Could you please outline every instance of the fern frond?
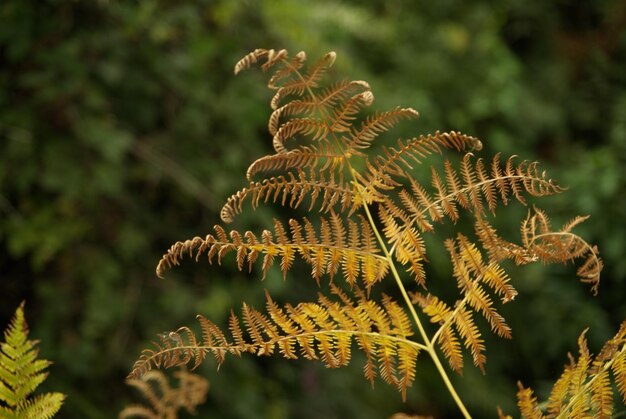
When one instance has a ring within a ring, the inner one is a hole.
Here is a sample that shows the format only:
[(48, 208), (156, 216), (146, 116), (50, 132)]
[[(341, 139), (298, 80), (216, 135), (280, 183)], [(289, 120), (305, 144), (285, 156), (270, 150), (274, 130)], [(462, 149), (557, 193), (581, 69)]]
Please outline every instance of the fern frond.
[(407, 339), (413, 335), (408, 317), (401, 307), (386, 295), (380, 304), (368, 299), (362, 291), (356, 290), (356, 300), (352, 300), (336, 287), (331, 285), (331, 291), (339, 300), (334, 302), (320, 293), (317, 303), (303, 303), (281, 307), (267, 294), (266, 315), (244, 304), (241, 318), (231, 314), (229, 337), (205, 317), (198, 316), (202, 330), (202, 341), (186, 327), (162, 336), (159, 343), (154, 344), (155, 348), (144, 350), (129, 377), (136, 378), (148, 373), (153, 367), (169, 368), (193, 363), (194, 369), (203, 361), (208, 353), (213, 354), (219, 366), (224, 362), (224, 355), (228, 353), (239, 356), (246, 351), (261, 357), (271, 355), (278, 351), (284, 357), (290, 359), (303, 358), (311, 360), (321, 360), (327, 367), (335, 368), (347, 365), (351, 359), (351, 347), (353, 340), (367, 354), (366, 377), (371, 380), (378, 374), (387, 382), (396, 386), (403, 395), (413, 382), (415, 374), (415, 358), (424, 347)]
[(541, 411), (538, 405), (536, 396), (534, 395), (532, 389), (524, 388), (522, 384), (518, 381), (518, 391), (517, 395), (518, 399), (518, 406), (523, 418), (532, 419), (540, 419), (545, 418)]
[(484, 341), (470, 311), (464, 308), (465, 301), (458, 303), (454, 311), (444, 302), (432, 295), (422, 296), (414, 293), (414, 301), (418, 303), (429, 317), (431, 322), (441, 326), (433, 338), (433, 342), (438, 343), (452, 369), (459, 374), (462, 372), (463, 362), (459, 338), (463, 340), (463, 345), (471, 353), (474, 365), (484, 372), (484, 366), (486, 362)]
[(499, 262), (503, 260), (512, 259), (518, 266), (537, 261), (539, 259), (530, 253), (523, 247), (511, 242), (505, 240), (499, 236), (496, 229), (487, 221), (481, 217), (477, 215), (475, 225), (475, 232), (480, 241), (483, 248), (487, 251), (490, 261)]
[(529, 213), (526, 219), (522, 222), (521, 229), (523, 244), (529, 254), (538, 259), (543, 263), (565, 263), (582, 257), (584, 261), (577, 271), (578, 276), (582, 282), (591, 284), (592, 293), (597, 294), (600, 281), (600, 274), (603, 267), (603, 263), (599, 256), (597, 247), (591, 245), (579, 236), (571, 232), (572, 228), (586, 219), (586, 217), (578, 217), (564, 225), (563, 229), (555, 231), (551, 230), (549, 218), (546, 213), (534, 207), (534, 214)]
[(373, 234), (366, 220), (360, 216), (361, 226), (353, 222), (348, 223), (348, 234), (343, 221), (331, 212), (331, 223), (322, 217), (319, 235), (311, 222), (304, 217), (304, 225), (292, 218), (289, 222), (289, 234), (280, 221), (275, 220), (274, 230), (276, 237), (268, 230), (263, 231), (260, 239), (250, 231), (241, 234), (234, 230), (227, 234), (221, 226), (215, 226), (215, 235), (209, 234), (203, 239), (199, 237), (174, 244), (163, 257), (157, 267), (157, 275), (161, 277), (166, 269), (177, 264), (186, 254), (198, 260), (201, 255), (206, 253), (210, 264), (215, 260), (220, 264), (224, 255), (235, 251), (238, 270), (243, 270), (246, 261), (250, 269), (259, 256), (263, 254), (262, 272), (264, 278), (277, 257), (281, 258), (281, 270), (285, 276), (295, 256), (299, 255), (312, 266), (312, 276), (318, 282), (323, 274), (327, 273), (332, 277), (336, 272), (339, 265), (343, 268), (347, 282), (353, 285), (359, 273), (368, 289), (387, 274), (388, 266), (387, 259), (377, 254), (379, 250), (374, 246)]
[(329, 175), (324, 171), (317, 171), (312, 169), (306, 171), (298, 169), (296, 173), (289, 172), (286, 176), (281, 175), (258, 182), (250, 182), (249, 186), (242, 189), (228, 198), (220, 213), (221, 220), (227, 223), (233, 222), (236, 215), (242, 212), (243, 203), (249, 199), (254, 210), (260, 203), (279, 202), (283, 206), (288, 205), (292, 208), (298, 208), (308, 196), (310, 201), (309, 212), (315, 207), (320, 199), (319, 212), (329, 212), (332, 208), (343, 212), (348, 210), (351, 215), (360, 205), (352, 186), (344, 182), (342, 174), (337, 175), (331, 170)]
[(321, 78), (332, 65), (336, 57), (335, 52), (330, 52), (321, 59), (310, 67), (306, 74), (298, 73), (298, 77), (292, 79), (279, 86), (274, 84), (270, 87), (277, 90), (277, 91), (270, 103), (272, 109), (278, 109), (281, 100), (290, 95), (303, 96), (306, 91), (318, 87), (318, 83)]
[[(425, 253), (426, 253), (424, 242), (420, 234), (415, 228), (408, 229), (402, 228), (409, 220), (408, 214), (396, 207), (390, 200), (379, 207), (379, 215), (384, 227), (383, 232), (388, 239), (390, 244), (394, 246), (396, 258), (402, 265), (409, 265), (406, 272), (409, 272), (420, 286), (426, 287), (423, 263), (426, 259)], [(400, 223), (395, 219), (400, 218)]]
[(459, 233), (456, 244), (451, 240), (446, 240), (445, 247), (450, 252), (453, 268), (453, 274), (457, 280), (458, 286), (464, 296), (464, 300), (475, 310), (481, 313), (490, 324), (491, 328), (498, 336), (511, 339), (511, 331), (504, 319), (495, 309), (492, 301), (480, 284), (483, 283), (491, 287), (496, 294), (501, 296), (502, 304), (513, 300), (518, 293), (510, 284), (510, 279), (498, 265), (492, 262), (488, 266), (484, 263), (482, 255), (475, 245), (468, 240), (465, 236)]
[(262, 66), (263, 71), (266, 71), (274, 65), (287, 57), (287, 51), (283, 49), (276, 51), (273, 49), (257, 49), (244, 56), (241, 60), (237, 62), (234, 68), (234, 73), (237, 74), (241, 71), (249, 68), (261, 59), (266, 58), (266, 62)]
[[(624, 321), (616, 335), (605, 343), (597, 356), (593, 357), (588, 350), (585, 337), (586, 329), (578, 338), (579, 356), (577, 361), (569, 354), (570, 361), (553, 387), (547, 403), (548, 418), (572, 417), (576, 418), (583, 417), (610, 418), (613, 413), (613, 403), (614, 393), (611, 381), (611, 375), (614, 379), (618, 392), (626, 402), (626, 392), (624, 386), (624, 377), (626, 373), (626, 321)], [(532, 394), (532, 390), (524, 389), (525, 394), (518, 393), (519, 404), (521, 409), (522, 403), (527, 410), (522, 410), (522, 417), (535, 417), (536, 410), (529, 410), (528, 398), (527, 394)], [(536, 407), (536, 398), (533, 403)]]
[(397, 107), (390, 111), (375, 114), (366, 118), (359, 128), (351, 128), (350, 135), (346, 145), (346, 153), (364, 155), (359, 151), (364, 149), (369, 148), (374, 139), (380, 134), (389, 130), (399, 123), (403, 119), (413, 119), (419, 116), (418, 112), (411, 108), (405, 108)]
[(350, 97), (356, 97), (360, 94), (370, 91), (370, 85), (363, 81), (343, 81), (325, 89), (314, 98), (307, 98), (299, 100), (293, 100), (274, 110), (269, 118), (268, 127), (270, 133), (273, 137), (278, 131), (281, 119), (285, 117), (296, 115), (313, 115), (315, 111), (319, 111), (325, 114), (334, 110), (338, 103), (343, 102)]
[(433, 135), (422, 136), (408, 140), (398, 140), (397, 147), (382, 147), (382, 155), (377, 155), (373, 162), (368, 161), (367, 170), (359, 179), (366, 190), (379, 188), (386, 189), (400, 184), (393, 180), (393, 176), (404, 178), (408, 177), (405, 170), (412, 169), (411, 162), (421, 164), (422, 160), (428, 156), (435, 153), (441, 154), (443, 149), (453, 149), (459, 151), (482, 147), (480, 141), (473, 137), (453, 131), (449, 133), (438, 131)]
[(297, 135), (308, 137), (314, 142), (319, 141), (328, 145), (328, 139), (326, 138), (330, 130), (327, 123), (323, 119), (305, 118), (293, 118), (281, 126), (274, 136), (272, 141), (274, 148), (277, 153), (285, 153), (289, 151), (285, 145), (285, 142)]
[(126, 384), (137, 389), (150, 405), (148, 406), (137, 404), (125, 407), (119, 414), (119, 419), (134, 418), (161, 419), (178, 417), (178, 412), (181, 408), (192, 414), (196, 413), (196, 407), (204, 403), (209, 389), (209, 383), (205, 378), (189, 372), (183, 367), (173, 375), (180, 381), (178, 387), (172, 388), (164, 374), (159, 371), (149, 371), (140, 377), (126, 380)]
[(30, 397), (35, 390), (47, 377), (45, 370), (50, 364), (48, 360), (37, 359), (38, 353), (36, 348), (37, 342), (28, 339), (29, 330), (24, 315), (24, 302), (17, 309), (11, 322), (4, 333), (5, 342), (0, 343), (0, 401), (4, 406), (0, 405), (0, 411), (2, 417), (15, 418), (51, 418), (58, 412), (66, 396), (60, 393), (51, 393)]
[(345, 164), (345, 155), (339, 154), (325, 144), (320, 145), (300, 146), (296, 149), (283, 153), (265, 156), (254, 161), (249, 167), (246, 174), (247, 179), (251, 181), (255, 175), (262, 172), (279, 171), (289, 170), (294, 168), (303, 169), (312, 167), (316, 167), (322, 172), (328, 171), (333, 172), (337, 169), (342, 170)]

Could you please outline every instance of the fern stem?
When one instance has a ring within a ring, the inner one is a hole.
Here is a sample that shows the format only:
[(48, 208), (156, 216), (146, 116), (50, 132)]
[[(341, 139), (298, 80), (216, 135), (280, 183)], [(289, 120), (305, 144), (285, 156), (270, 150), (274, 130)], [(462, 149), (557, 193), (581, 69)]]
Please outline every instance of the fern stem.
[[(331, 130), (331, 134), (336, 145), (341, 153), (344, 157), (351, 175), (359, 193), (363, 199), (363, 207), (372, 230), (388, 262), (391, 271), (398, 287), (424, 342), (426, 351), (428, 352), (434, 363), (447, 388), (461, 412), (466, 419), (471, 417), (451, 382), (438, 356), (434, 346), (435, 340), (431, 341), (426, 332), (396, 268), (392, 254), (395, 247), (390, 252), (376, 225), (367, 203), (363, 192), (362, 185), (358, 182), (355, 169), (351, 165), (350, 160), (341, 146), (341, 142), (337, 138)], [(285, 59), (281, 60), (287, 65), (292, 68), (299, 78), (304, 81), (302, 74)], [(310, 86), (306, 85), (306, 88), (313, 101), (317, 104), (318, 102), (317, 98)], [(317, 110), (324, 117), (328, 117), (318, 105)]]
[[(439, 358), (434, 346), (436, 342), (435, 340), (430, 340), (426, 332), (411, 300), (395, 266), (394, 260), (385, 243), (378, 229), (375, 224), (368, 205), (364, 202), (363, 207), (366, 213), (369, 222), (382, 250), (389, 264), (393, 276), (407, 306), (417, 326), (421, 336), (427, 348), (427, 350), (437, 369), (449, 392), (465, 418), (472, 418), (467, 410), (452, 383), (448, 375)], [(359, 190), (361, 194), (361, 186), (357, 183)]]

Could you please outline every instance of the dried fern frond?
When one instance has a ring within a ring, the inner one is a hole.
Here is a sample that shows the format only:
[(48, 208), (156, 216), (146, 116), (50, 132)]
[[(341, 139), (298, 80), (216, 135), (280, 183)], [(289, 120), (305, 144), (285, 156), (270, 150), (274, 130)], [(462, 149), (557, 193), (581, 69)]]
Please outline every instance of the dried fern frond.
[(361, 216), (359, 224), (351, 220), (345, 225), (342, 219), (332, 211), (330, 220), (322, 217), (319, 231), (319, 235), (312, 223), (305, 217), (303, 224), (293, 219), (289, 220), (289, 229), (285, 228), (279, 220), (275, 220), (274, 233), (264, 229), (260, 239), (253, 233), (249, 231), (242, 234), (234, 230), (227, 233), (218, 225), (214, 226), (216, 236), (209, 234), (203, 239), (199, 237), (174, 244), (162, 258), (157, 267), (157, 275), (161, 277), (166, 269), (179, 263), (184, 256), (195, 257), (196, 262), (202, 254), (206, 253), (210, 264), (215, 260), (221, 264), (222, 258), (230, 252), (236, 252), (237, 267), (242, 271), (246, 262), (250, 270), (259, 256), (263, 255), (262, 270), (263, 278), (277, 257), (281, 258), (281, 270), (285, 276), (297, 255), (312, 266), (311, 276), (318, 282), (323, 274), (328, 273), (331, 278), (342, 268), (344, 277), (349, 284), (354, 284), (359, 274), (367, 288), (382, 279), (388, 271), (388, 260), (378, 254), (372, 231), (367, 221)]
[(626, 321), (624, 321), (616, 335), (605, 343), (598, 355), (594, 357), (588, 350), (585, 336), (586, 330), (578, 338), (579, 356), (577, 361), (570, 355), (570, 362), (566, 365), (563, 373), (555, 384), (546, 405), (545, 414), (540, 409), (536, 399), (532, 394), (532, 390), (524, 387), (519, 382), (518, 404), (524, 418), (580, 418), (584, 417), (609, 418), (613, 415), (614, 392), (611, 382), (612, 377), (616, 388), (624, 403), (626, 403)]
[(196, 414), (196, 407), (204, 403), (209, 389), (209, 382), (203, 377), (188, 371), (183, 367), (173, 375), (178, 379), (179, 385), (175, 388), (171, 387), (165, 374), (159, 371), (153, 370), (147, 372), (139, 378), (130, 378), (126, 380), (126, 384), (137, 389), (148, 403), (148, 406), (137, 404), (127, 406), (119, 414), (119, 419), (134, 418), (157, 419), (176, 419), (181, 408), (191, 414)]
[(48, 375), (45, 370), (51, 364), (48, 360), (37, 359), (38, 352), (36, 348), (37, 342), (28, 339), (29, 330), (24, 314), (24, 302), (17, 309), (11, 322), (4, 332), (4, 341), (0, 345), (0, 417), (5, 418), (47, 419), (54, 417), (61, 407), (66, 396), (60, 393), (47, 393), (31, 397), (36, 388), (45, 381)]
[(288, 304), (281, 308), (267, 293), (266, 315), (244, 303), (241, 318), (231, 313), (228, 333), (222, 331), (213, 323), (202, 316), (198, 316), (202, 331), (202, 339), (198, 338), (189, 328), (184, 327), (175, 332), (160, 336), (160, 343), (154, 343), (155, 348), (144, 350), (129, 377), (140, 377), (155, 367), (170, 368), (190, 364), (195, 368), (203, 362), (207, 354), (213, 354), (219, 366), (224, 362), (226, 354), (240, 355), (247, 352), (260, 356), (268, 356), (277, 352), (287, 359), (305, 358), (311, 360), (321, 360), (329, 369), (344, 366), (350, 362), (353, 340), (366, 355), (365, 376), (373, 384), (376, 376), (380, 376), (384, 381), (397, 387), (403, 396), (415, 378), (415, 359), (423, 346), (409, 340), (413, 333), (410, 321), (403, 309), (389, 297), (384, 296), (381, 304), (368, 299), (364, 293), (356, 289), (356, 300), (351, 299), (337, 287), (331, 285), (331, 290), (338, 301), (333, 301), (320, 293), (317, 303), (300, 303), (296, 307)]
[[(355, 302), (333, 285), (332, 290), (338, 302), (319, 294), (318, 302), (280, 307), (267, 296), (267, 315), (244, 304), (241, 317), (231, 315), (228, 331), (223, 331), (201, 315), (202, 339), (186, 326), (162, 337), (154, 349), (144, 351), (132, 374), (137, 376), (155, 367), (169, 367), (191, 363), (197, 367), (209, 353), (222, 365), (225, 355), (247, 352), (264, 356), (278, 351), (286, 358), (320, 359), (331, 368), (349, 363), (353, 340), (366, 355), (365, 375), (371, 382), (378, 374), (404, 394), (415, 378), (415, 363), (418, 352), (427, 351), (464, 417), (469, 417), (438, 356), (441, 351), (454, 371), (462, 372), (465, 350), (470, 351), (474, 365), (485, 370), (485, 341), (475, 319), (481, 315), (498, 337), (511, 338), (511, 330), (497, 309), (497, 302), (510, 303), (518, 294), (499, 263), (509, 258), (519, 265), (538, 261), (549, 263), (585, 258), (577, 274), (596, 291), (602, 264), (595, 249), (571, 231), (584, 217), (575, 218), (558, 231), (551, 231), (547, 216), (538, 210), (522, 223), (522, 240), (519, 244), (503, 239), (486, 218), (513, 200), (527, 206), (527, 197), (543, 197), (563, 191), (535, 162), (519, 161), (514, 155), (502, 162), (499, 154), (487, 161), (470, 154), (481, 150), (483, 144), (474, 137), (454, 131), (398, 140), (394, 146), (371, 149), (371, 145), (401, 121), (419, 116), (413, 108), (400, 107), (366, 116), (364, 110), (375, 98), (365, 81), (342, 81), (325, 87), (321, 78), (336, 60), (333, 51), (303, 70), (306, 56), (302, 51), (291, 58), (285, 50), (259, 49), (245, 56), (235, 67), (235, 73), (258, 63), (263, 70), (274, 70), (267, 86), (274, 90), (268, 127), (275, 153), (256, 159), (247, 170), (248, 185), (229, 197), (221, 212), (222, 222), (231, 223), (248, 202), (253, 209), (268, 202), (313, 213), (300, 220), (274, 221), (273, 229), (256, 233), (214, 227), (215, 233), (174, 244), (158, 263), (157, 276), (187, 256), (197, 259), (206, 254), (209, 263), (220, 262), (231, 252), (239, 270), (251, 269), (258, 260), (263, 279), (276, 262), (285, 278), (298, 257), (311, 266), (311, 276), (319, 285), (322, 277), (340, 275), (353, 290), (361, 280), (365, 293), (357, 289)], [(460, 234), (444, 243), (450, 257), (454, 279), (460, 295), (452, 305), (427, 292), (409, 294), (408, 285), (426, 288), (427, 251), (423, 236), (448, 219), (454, 223), (467, 213), (475, 222), (476, 240)], [(385, 296), (379, 303), (369, 300), (371, 288), (388, 274), (396, 284), (419, 335), (412, 341), (412, 324), (400, 306)], [(448, 149), (465, 153), (459, 164), (443, 159), (443, 168), (427, 167), (428, 182), (422, 183), (410, 172)], [(524, 412), (532, 416), (538, 414), (531, 391), (519, 390)], [(424, 313), (438, 328), (431, 338), (413, 304), (418, 304)], [(582, 386), (584, 367), (571, 368)], [(605, 397), (596, 396), (594, 403), (604, 412)], [(606, 375), (597, 381), (599, 389), (606, 387)], [(626, 388), (623, 374), (617, 378), (618, 387)], [(404, 282), (400, 264), (413, 282)]]
[(348, 211), (351, 215), (361, 203), (356, 199), (356, 194), (352, 185), (345, 182), (341, 174), (337, 176), (332, 170), (327, 176), (326, 171), (309, 170), (305, 171), (298, 169), (296, 173), (289, 172), (286, 176), (281, 175), (258, 182), (250, 182), (249, 186), (242, 189), (228, 198), (220, 213), (222, 221), (228, 223), (232, 222), (237, 214), (241, 213), (244, 202), (249, 199), (254, 210), (261, 203), (278, 202), (283, 206), (287, 205), (292, 208), (298, 208), (307, 197), (310, 201), (309, 212), (320, 202), (320, 212), (328, 212), (333, 208), (341, 212)]
[(528, 253), (537, 258), (543, 263), (565, 263), (580, 258), (585, 260), (576, 272), (582, 283), (590, 283), (593, 294), (597, 294), (600, 281), (600, 273), (603, 267), (603, 263), (599, 256), (597, 247), (591, 245), (570, 230), (589, 217), (577, 217), (567, 223), (559, 230), (555, 231), (551, 230), (549, 217), (540, 209), (534, 207), (534, 215), (530, 212), (521, 225), (522, 241)]
[(262, 157), (254, 161), (249, 167), (246, 173), (247, 180), (251, 180), (257, 174), (262, 172), (277, 171), (284, 171), (295, 168), (302, 169), (314, 167), (322, 173), (328, 171), (333, 174), (336, 169), (342, 170), (346, 161), (345, 155), (339, 154), (328, 145), (320, 144), (321, 145), (302, 146), (290, 151)]

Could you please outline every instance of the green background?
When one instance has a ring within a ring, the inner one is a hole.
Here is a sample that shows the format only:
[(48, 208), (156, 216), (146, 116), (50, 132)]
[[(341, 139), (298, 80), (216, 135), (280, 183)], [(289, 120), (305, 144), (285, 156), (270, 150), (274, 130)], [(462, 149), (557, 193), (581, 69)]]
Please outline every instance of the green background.
[[(373, 109), (385, 110), (398, 105), (415, 107), (422, 116), (386, 136), (413, 136), (438, 130), (458, 130), (481, 138), (487, 157), (498, 151), (538, 161), (569, 191), (539, 203), (559, 224), (580, 213), (593, 215), (577, 232), (598, 245), (606, 265), (598, 298), (576, 281), (574, 266), (537, 266), (509, 270), (521, 295), (502, 311), (513, 329), (514, 340), (505, 342), (488, 336), (486, 377), (468, 363), (463, 376), (454, 379), (462, 398), (477, 417), (494, 417), (497, 404), (513, 414), (517, 379), (545, 394), (567, 360), (566, 352), (576, 352), (576, 337), (587, 326), (592, 351), (613, 334), (626, 316), (626, 5), (621, 1), (375, 1), (105, 0), (2, 0), (0, 12), (0, 325), (6, 324), (20, 301), (24, 300), (33, 338), (40, 339), (42, 356), (55, 362), (45, 388), (69, 395), (59, 417), (114, 418), (122, 406), (138, 398), (122, 381), (139, 353), (157, 333), (194, 323), (197, 312), (219, 322), (244, 300), (260, 307), (265, 287), (280, 301), (313, 300), (317, 289), (304, 268), (296, 268), (284, 283), (277, 269), (263, 283), (228, 266), (219, 269), (188, 263), (159, 281), (153, 271), (160, 256), (174, 241), (206, 234), (218, 220), (221, 205), (230, 194), (245, 185), (244, 170), (251, 161), (272, 151), (266, 124), (269, 113), (266, 77), (257, 71), (233, 77), (233, 64), (254, 48), (287, 48), (293, 53), (304, 49), (312, 60), (333, 49), (339, 55), (330, 77), (368, 80), (376, 97)], [(240, 418), (381, 418), (400, 411), (454, 418), (458, 413), (429, 360), (418, 361), (418, 377), (405, 405), (396, 390), (379, 381), (373, 391), (361, 375), (362, 358), (356, 356), (350, 368), (330, 372), (318, 364), (278, 359), (230, 358), (218, 373), (211, 361), (200, 368), (213, 384), (199, 417)], [(272, 216), (288, 213), (271, 207), (249, 212), (234, 223), (237, 230), (269, 227)], [(519, 206), (505, 210), (496, 223), (513, 237), (528, 209)], [(430, 280), (451, 284), (446, 255), (431, 255)]]

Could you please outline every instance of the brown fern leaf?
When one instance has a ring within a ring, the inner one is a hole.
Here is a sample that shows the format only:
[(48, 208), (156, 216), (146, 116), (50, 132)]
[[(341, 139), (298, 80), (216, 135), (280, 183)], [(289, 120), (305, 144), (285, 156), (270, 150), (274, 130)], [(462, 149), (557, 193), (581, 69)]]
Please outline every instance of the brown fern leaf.
[(247, 171), (246, 176), (249, 181), (257, 174), (262, 172), (279, 171), (284, 171), (295, 168), (300, 169), (315, 167), (321, 172), (329, 171), (334, 173), (337, 168), (340, 172), (344, 167), (346, 160), (345, 155), (336, 153), (330, 146), (321, 143), (320, 145), (300, 146), (296, 149), (283, 153), (265, 156), (254, 161), (249, 167)]
[(295, 118), (282, 125), (280, 129), (276, 133), (273, 138), (273, 144), (274, 148), (277, 153), (285, 153), (289, 151), (285, 146), (285, 142), (298, 134), (306, 137), (310, 137), (310, 141), (320, 141), (328, 145), (330, 145), (326, 136), (328, 135), (329, 129), (327, 122), (321, 119), (307, 118)]
[(179, 380), (179, 385), (176, 389), (171, 387), (165, 375), (159, 371), (149, 371), (139, 378), (132, 378), (125, 380), (128, 385), (134, 387), (139, 391), (149, 404), (148, 406), (138, 404), (125, 407), (119, 414), (119, 419), (134, 418), (159, 419), (172, 419), (178, 417), (178, 412), (181, 408), (192, 414), (196, 414), (196, 407), (204, 403), (209, 389), (209, 382), (201, 376), (189, 372), (184, 368), (182, 368), (173, 375)]
[(461, 176), (452, 166), (450, 162), (446, 160), (445, 171), (446, 182), (443, 182), (439, 176), (433, 176), (433, 185), (437, 191), (438, 200), (432, 205), (442, 205), (445, 214), (455, 221), (459, 218), (455, 208), (456, 204), (477, 214), (482, 214), (484, 206), (483, 202), (484, 198), (490, 211), (494, 213), (497, 202), (495, 191), (499, 192), (503, 203), (506, 205), (512, 194), (520, 203), (526, 204), (524, 193), (531, 196), (540, 197), (555, 194), (564, 190), (546, 176), (545, 172), (539, 173), (538, 164), (534, 162), (523, 161), (516, 165), (512, 164), (515, 155), (507, 160), (504, 171), (500, 168), (499, 155), (495, 156), (492, 162), (492, 176), (488, 177), (481, 159), (478, 159), (473, 167), (471, 162), (472, 154), (466, 154), (461, 164)]
[(268, 88), (275, 90), (279, 88), (278, 86), (279, 82), (283, 82), (290, 77), (297, 78), (298, 70), (302, 68), (307, 57), (305, 51), (299, 51), (291, 60), (287, 61), (287, 56), (281, 57), (283, 59), (282, 63), (282, 67), (275, 71), (275, 72), (270, 79), (267, 84)]
[(284, 357), (290, 359), (302, 358), (322, 361), (327, 367), (335, 368), (347, 365), (351, 358), (351, 348), (353, 340), (367, 354), (366, 378), (373, 380), (378, 373), (383, 380), (396, 386), (404, 396), (407, 388), (411, 386), (415, 376), (415, 359), (423, 346), (407, 339), (413, 334), (408, 316), (401, 307), (388, 296), (384, 296), (381, 304), (368, 299), (364, 293), (356, 289), (356, 300), (351, 299), (337, 287), (331, 285), (331, 291), (339, 300), (334, 302), (320, 293), (317, 303), (301, 303), (294, 307), (288, 304), (281, 308), (267, 293), (267, 314), (263, 314), (244, 303), (241, 318), (231, 315), (229, 336), (206, 318), (199, 316), (203, 338), (201, 342), (187, 327), (172, 332), (151, 350), (145, 350), (131, 372), (130, 377), (140, 377), (155, 367), (169, 368), (192, 363), (196, 367), (203, 361), (207, 353), (213, 353), (219, 366), (224, 362), (224, 354), (240, 355), (247, 352), (260, 356), (272, 355), (277, 351)]
[(346, 149), (346, 153), (364, 155), (358, 150), (369, 148), (374, 139), (380, 134), (389, 130), (399, 123), (401, 119), (413, 119), (419, 116), (418, 112), (411, 108), (405, 108), (397, 107), (390, 111), (375, 114), (366, 118), (359, 128), (352, 128), (350, 131), (350, 136), (347, 142)]
[(270, 103), (272, 109), (278, 109), (280, 101), (290, 95), (303, 96), (305, 92), (317, 87), (320, 79), (332, 65), (336, 57), (335, 52), (328, 52), (321, 60), (309, 67), (309, 69), (304, 75), (299, 72), (299, 77), (291, 79), (279, 86), (273, 84), (272, 88), (277, 89), (277, 91)]
[(312, 266), (311, 276), (319, 283), (321, 276), (327, 273), (332, 277), (337, 271), (339, 266), (343, 268), (346, 280), (352, 285), (360, 272), (363, 281), (368, 289), (385, 276), (389, 268), (387, 260), (378, 254), (379, 250), (374, 245), (375, 239), (366, 219), (360, 216), (360, 226), (354, 222), (348, 223), (348, 233), (342, 220), (335, 213), (331, 212), (331, 223), (322, 217), (319, 235), (311, 222), (305, 218), (304, 225), (293, 219), (289, 221), (289, 231), (276, 219), (274, 228), (275, 236), (268, 230), (263, 231), (260, 239), (249, 231), (242, 235), (234, 230), (227, 234), (221, 226), (215, 226), (215, 235), (209, 234), (203, 239), (199, 237), (174, 244), (163, 257), (157, 268), (157, 275), (162, 276), (165, 269), (178, 264), (185, 254), (198, 260), (202, 254), (206, 253), (210, 264), (215, 260), (220, 264), (224, 255), (235, 251), (238, 270), (243, 270), (247, 261), (249, 270), (259, 256), (263, 255), (262, 272), (264, 278), (277, 257), (281, 258), (281, 270), (285, 276), (297, 254)]
[(475, 232), (480, 241), (483, 248), (487, 251), (490, 261), (499, 262), (503, 260), (512, 259), (518, 266), (537, 261), (538, 258), (529, 253), (525, 248), (516, 244), (505, 240), (499, 236), (496, 229), (487, 221), (481, 217), (477, 215), (475, 225)]
[(283, 118), (296, 115), (306, 115), (313, 116), (317, 110), (323, 114), (329, 114), (335, 109), (338, 103), (343, 102), (351, 97), (357, 97), (361, 94), (370, 91), (370, 85), (363, 81), (342, 81), (328, 88), (324, 89), (313, 98), (304, 98), (300, 100), (293, 100), (278, 108), (273, 111), (269, 119), (268, 128), (271, 135), (274, 136), (277, 132)]
[(266, 58), (266, 63), (262, 65), (263, 71), (267, 71), (270, 67), (287, 58), (287, 51), (283, 49), (277, 51), (273, 49), (256, 49), (245, 56), (235, 65), (234, 72), (236, 74), (243, 70), (250, 68), (255, 63), (264, 58)]
[[(626, 403), (626, 392), (624, 386), (624, 376), (626, 372), (626, 321), (624, 321), (617, 334), (606, 342), (598, 355), (594, 357), (589, 352), (585, 338), (586, 330), (579, 336), (578, 343), (580, 356), (577, 361), (569, 354), (570, 363), (566, 365), (563, 373), (556, 382), (551, 392), (547, 405), (548, 418), (563, 417), (580, 418), (584, 417), (609, 418), (613, 415), (614, 392), (611, 382), (611, 375), (615, 380), (616, 388)], [(522, 410), (522, 417), (537, 417), (529, 414), (537, 410)], [(522, 399), (527, 400), (527, 395), (518, 393), (520, 408), (522, 404)], [(531, 393), (529, 388), (524, 391)], [(525, 401), (525, 407), (529, 407)]]
[(278, 202), (283, 206), (287, 205), (294, 209), (299, 207), (308, 196), (310, 203), (308, 211), (312, 210), (320, 200), (319, 212), (329, 212), (332, 208), (342, 212), (348, 211), (351, 215), (360, 205), (353, 187), (345, 183), (341, 174), (337, 175), (332, 171), (327, 176), (326, 171), (316, 170), (311, 169), (305, 172), (299, 168), (295, 174), (290, 172), (285, 176), (281, 175), (258, 182), (250, 182), (249, 186), (241, 190), (229, 197), (220, 214), (222, 221), (229, 223), (234, 221), (235, 216), (242, 212), (243, 203), (249, 199), (254, 210), (262, 203)]
[(603, 263), (599, 256), (597, 247), (591, 245), (579, 236), (571, 232), (572, 228), (583, 221), (588, 217), (577, 217), (565, 224), (561, 230), (552, 231), (550, 227), (550, 221), (546, 213), (534, 207), (534, 215), (530, 212), (521, 225), (522, 241), (526, 250), (532, 257), (536, 257), (543, 263), (565, 263), (582, 257), (584, 261), (577, 271), (578, 276), (582, 282), (591, 284), (592, 293), (597, 294), (600, 281), (600, 274), (603, 267)]
[(470, 149), (479, 149), (483, 146), (476, 138), (456, 132), (444, 133), (437, 132), (433, 135), (422, 136), (408, 140), (398, 140), (397, 147), (382, 147), (382, 155), (377, 155), (373, 162), (368, 161), (367, 170), (359, 179), (365, 189), (373, 189), (400, 186), (392, 177), (407, 178), (406, 169), (413, 169), (411, 162), (421, 164), (423, 159), (434, 153), (441, 154), (443, 149), (453, 149), (459, 151)]

